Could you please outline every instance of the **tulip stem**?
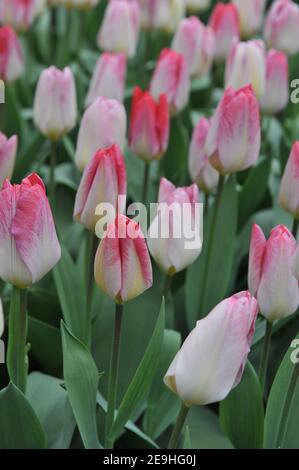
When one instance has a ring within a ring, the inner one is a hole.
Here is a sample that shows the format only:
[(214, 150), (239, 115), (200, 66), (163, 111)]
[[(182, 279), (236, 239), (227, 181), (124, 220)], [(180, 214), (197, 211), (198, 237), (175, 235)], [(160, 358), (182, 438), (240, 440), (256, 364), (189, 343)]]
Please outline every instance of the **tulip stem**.
[(52, 141), (51, 144), (50, 168), (49, 187), (49, 193), (50, 199), (52, 206), (52, 210), (54, 209), (55, 197), (55, 170), (57, 155), (57, 142)]
[(149, 181), (149, 175), (150, 165), (149, 163), (145, 163), (144, 174), (143, 184), (142, 193), (142, 201), (145, 205), (147, 202), (148, 189)]
[(168, 444), (168, 449), (176, 449), (178, 444), (181, 433), (189, 410), (189, 407), (185, 406), (182, 402), (181, 408), (179, 413), (174, 427)]
[(267, 373), (269, 358), (271, 343), (272, 327), (272, 323), (268, 321), (266, 321), (266, 329), (264, 339), (262, 352), (259, 371), (259, 376), (262, 388), (262, 391), (264, 391), (266, 383)]
[(294, 367), (289, 385), (284, 405), (280, 422), (277, 444), (278, 442), (278, 448), (282, 447), (284, 441), (286, 430), (286, 426), (289, 418), (290, 410), (294, 396), (295, 391), (299, 377), (299, 362)]
[(295, 239), (297, 239), (298, 227), (299, 221), (296, 219), (295, 218), (293, 222), (292, 233)]
[(27, 338), (27, 290), (18, 288), (14, 286), (13, 288), (10, 307), (9, 320), (9, 335), (8, 342), (7, 365), (10, 379), (25, 395), (28, 369), (27, 348), (26, 342)]
[(164, 283), (162, 292), (162, 296), (166, 299), (166, 298), (171, 287), (172, 280), (172, 276), (168, 275), (165, 275)]
[(86, 233), (86, 241), (85, 264), (85, 269), (86, 307), (86, 343), (90, 348), (91, 344), (91, 330), (92, 317), (91, 313), (92, 307), (92, 302), (94, 282), (94, 261), (96, 242), (97, 239), (93, 232), (88, 230)]
[(121, 332), (121, 328), (123, 313), (123, 305), (119, 304), (116, 304), (115, 317), (113, 342), (112, 346), (111, 355), (109, 375), (108, 392), (108, 406), (106, 418), (105, 429), (105, 449), (113, 449), (114, 445), (114, 436), (110, 435), (114, 421), (116, 405), (117, 389), (118, 380), (119, 358), (120, 342)]

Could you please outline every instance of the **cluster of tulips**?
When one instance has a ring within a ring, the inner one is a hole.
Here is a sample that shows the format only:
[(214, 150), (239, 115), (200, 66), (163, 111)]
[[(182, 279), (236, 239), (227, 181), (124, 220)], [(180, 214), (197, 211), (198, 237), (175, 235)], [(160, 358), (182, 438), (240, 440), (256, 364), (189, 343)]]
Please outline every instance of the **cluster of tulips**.
[[(289, 58), (299, 52), (299, 6), (291, 0), (274, 0), (265, 15), (266, 0), (234, 0), (229, 3), (216, 3), (206, 25), (196, 16), (210, 8), (210, 0), (109, 0), (96, 40), (101, 53), (91, 78), (79, 127), (73, 160), (81, 179), (77, 190), (73, 212), (74, 221), (84, 226), (88, 240), (97, 240), (88, 244), (86, 331), (82, 337), (87, 348), (91, 348), (92, 334), (91, 301), (94, 279), (97, 286), (115, 302), (115, 326), (108, 383), (105, 446), (112, 449), (114, 442), (111, 434), (117, 415), (116, 404), (117, 374), (123, 305), (153, 286), (152, 259), (164, 274), (168, 288), (172, 279), (199, 259), (205, 239), (194, 249), (186, 249), (186, 238), (173, 236), (179, 222), (173, 214), (169, 219), (169, 238), (146, 236), (136, 221), (126, 216), (127, 175), (124, 153), (126, 148), (144, 162), (143, 203), (149, 203), (149, 181), (154, 161), (162, 161), (169, 144), (172, 123), (188, 106), (193, 82), (222, 71), (224, 89), (212, 116), (201, 116), (194, 128), (187, 163), (190, 185), (178, 187), (160, 173), (158, 204), (162, 208), (151, 222), (149, 232), (167, 218), (173, 204), (191, 206), (190, 216), (198, 234), (201, 228), (194, 212), (198, 204), (204, 201), (206, 214), (212, 212), (215, 220), (229, 176), (256, 166), (260, 155), (262, 142), (261, 115), (277, 115), (289, 105)], [(260, 225), (253, 224), (249, 254), (248, 289), (223, 300), (197, 322), (165, 372), (164, 383), (181, 399), (182, 407), (168, 445), (173, 448), (178, 445), (184, 420), (190, 407), (221, 402), (240, 383), (252, 342), (258, 313), (265, 317), (267, 324), (260, 373), (261, 385), (265, 385), (272, 323), (296, 313), (299, 305), (299, 246), (296, 241), (299, 216), (299, 141), (294, 143), (281, 180), (279, 198), (280, 206), (294, 218), (293, 234), (285, 225), (274, 226), (267, 240)], [(0, 278), (13, 286), (11, 304), (20, 308), (11, 308), (8, 323), (8, 371), (11, 382), (25, 394), (28, 371), (28, 352), (26, 330), (26, 290), (50, 272), (61, 259), (60, 235), (56, 232), (54, 216), (58, 202), (55, 175), (58, 143), (76, 128), (79, 114), (75, 79), (71, 68), (50, 66), (41, 72), (36, 85), (33, 107), (34, 125), (50, 143), (51, 155), (46, 185), (37, 173), (30, 174), (17, 184), (12, 183), (19, 137), (0, 135)], [(46, 8), (46, 0), (1, 0), (0, 9), (0, 76), (8, 86), (24, 74), (25, 60), (16, 31), (23, 35)], [(153, 69), (148, 89), (143, 91), (139, 86), (133, 88), (127, 127), (127, 112), (124, 104), (128, 63), (136, 57), (141, 31), (162, 31), (172, 36), (170, 46), (161, 50)], [(101, 235), (96, 229), (100, 216), (96, 208), (102, 203), (112, 204), (116, 214)], [(62, 5), (68, 8), (93, 9), (99, 0), (52, 0), (48, 3), (54, 9)], [(0, 335), (5, 330), (2, 312), (0, 318)], [(264, 40), (251, 38), (263, 32)]]

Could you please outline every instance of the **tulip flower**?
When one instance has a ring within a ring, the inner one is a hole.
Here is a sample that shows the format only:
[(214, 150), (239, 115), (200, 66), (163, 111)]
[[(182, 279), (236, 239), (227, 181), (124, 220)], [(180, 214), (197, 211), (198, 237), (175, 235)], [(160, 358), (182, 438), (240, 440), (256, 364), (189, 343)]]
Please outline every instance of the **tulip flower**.
[(211, 3), (211, 0), (186, 0), (186, 5), (188, 10), (192, 12), (201, 12), (206, 10), (210, 7)]
[(126, 74), (126, 56), (122, 53), (103, 53), (98, 60), (93, 74), (85, 104), (89, 106), (97, 97), (102, 96), (112, 99), (116, 99), (120, 102), (123, 102)]
[(266, 66), (265, 49), (263, 41), (259, 40), (254, 40), (250, 41), (236, 43), (232, 48), (228, 57), (226, 65), (225, 78), (226, 87), (231, 86), (236, 89), (237, 89), (246, 85), (251, 84), (255, 93), (257, 98), (261, 99), (265, 90), (266, 70)]
[(24, 70), (24, 62), (23, 55), (19, 41), (13, 29), (9, 26), (4, 26), (0, 28), (0, 78), (7, 82), (12, 82), (18, 79), (22, 74)]
[(289, 99), (289, 77), (288, 58), (283, 52), (279, 52), (271, 49), (267, 54), (266, 59), (266, 85), (264, 93), (261, 100), (261, 108), (264, 113), (273, 114), (280, 112), (287, 106)]
[(42, 13), (46, 5), (46, 0), (1, 0), (0, 7), (0, 22), (3, 24), (10, 25), (17, 30), (24, 31), (28, 30), (33, 23), (37, 16)]
[(292, 272), (296, 279), (299, 281), (299, 244), (296, 249), (295, 253), (292, 259), (291, 265), (292, 269)]
[(187, 63), (183, 55), (170, 49), (163, 49), (160, 55), (150, 84), (150, 92), (155, 99), (159, 99), (161, 94), (165, 94), (167, 98), (171, 114), (174, 115), (180, 112), (187, 105), (190, 89), (190, 82)]
[(260, 32), (263, 23), (266, 0), (233, 0), (233, 2), (236, 6), (238, 10), (240, 19), (241, 31), (242, 37), (246, 39)]
[(71, 70), (68, 66), (64, 70), (60, 70), (53, 66), (43, 70), (39, 78), (34, 99), (34, 123), (41, 133), (53, 141), (59, 140), (62, 136), (66, 134), (75, 126), (77, 117), (77, 109), (76, 92), (74, 78)]
[(53, 268), (60, 258), (61, 252), (55, 229), (53, 218), (46, 194), (44, 184), (38, 175), (32, 174), (22, 180), (21, 184), (13, 185), (6, 179), (0, 193), (0, 278), (18, 287), (24, 288), (39, 281)]
[(192, 138), (189, 150), (189, 173), (193, 182), (197, 184), (200, 189), (206, 193), (210, 193), (217, 187), (219, 179), (219, 173), (213, 168), (205, 151), (205, 144), (208, 132), (212, 121), (205, 118), (201, 118), (198, 123), (193, 132)]
[(105, 51), (112, 52), (123, 52), (129, 57), (134, 57), (136, 51), (140, 26), (140, 12), (138, 3), (134, 0), (110, 0), (106, 9), (105, 14), (97, 39), (97, 45)]
[(284, 52), (288, 55), (293, 55), (299, 52), (299, 38), (298, 34), (299, 14), (299, 6), (290, 0), (275, 0), (272, 4), (266, 18), (264, 32), (264, 36), (268, 46), (270, 47)]
[(125, 142), (126, 128), (126, 113), (122, 104), (117, 101), (103, 97), (98, 97), (87, 109), (84, 114), (81, 123), (79, 131), (75, 156), (75, 163), (79, 170), (83, 171), (86, 166), (97, 150), (109, 147), (116, 142), (123, 151)]
[(160, 95), (158, 103), (156, 102), (148, 91), (143, 92), (139, 87), (136, 87), (133, 95), (131, 111), (129, 139), (129, 144), (132, 151), (140, 158), (147, 162), (154, 160), (160, 159), (167, 149), (169, 134), (169, 113), (167, 99), (165, 95)]
[(240, 383), (253, 337), (256, 319), (258, 312), (258, 305), (256, 299), (247, 291), (236, 294), (220, 303), (204, 318), (198, 321), (195, 327), (188, 336), (172, 362), (164, 378), (165, 383), (183, 402), (188, 407), (195, 405), (205, 405), (221, 401), (226, 398), (230, 391)]
[(222, 99), (219, 104), (213, 117), (206, 141), (205, 151), (209, 155), (211, 164), (223, 175), (244, 170), (255, 164), (259, 155), (261, 140), (260, 120), (259, 105), (250, 84), (236, 91), (230, 87), (226, 90)]
[(141, 13), (141, 25), (144, 30), (160, 30), (167, 33), (174, 33), (180, 21), (184, 17), (185, 11), (185, 3), (181, 0), (138, 0)]
[(17, 136), (13, 136), (9, 139), (2, 133), (0, 131), (0, 186), (1, 188), (6, 178), (11, 179), (13, 172), (14, 168), (17, 149), (18, 140)]
[(272, 231), (267, 241), (262, 230), (258, 225), (254, 225), (252, 231), (250, 247), (248, 280), (249, 290), (257, 299), (261, 314), (270, 322), (286, 317), (292, 314), (297, 310), (299, 303), (299, 291), (298, 282), (295, 278), (292, 272), (292, 260), (295, 253), (297, 244), (295, 239), (288, 229), (282, 225), (275, 227)]
[(222, 61), (226, 59), (234, 42), (240, 38), (240, 23), (238, 11), (235, 5), (230, 3), (226, 4), (220, 2), (215, 5), (210, 18), (209, 23), (215, 34), (215, 59), (218, 61)]
[(125, 207), (119, 207), (118, 196), (126, 197), (126, 171), (124, 158), (117, 144), (113, 144), (111, 147), (97, 151), (88, 164), (83, 173), (76, 197), (74, 211), (74, 219), (82, 224), (89, 230), (94, 231), (97, 222), (99, 218), (96, 214), (96, 208), (101, 203), (111, 204), (115, 209), (116, 213), (124, 211)]
[(182, 54), (185, 58), (191, 76), (196, 77), (200, 77), (208, 73), (211, 67), (214, 55), (215, 44), (214, 31), (208, 26), (206, 27), (197, 17), (193, 16), (182, 20), (177, 30), (172, 42), (172, 49)]
[[(153, 220), (149, 229), (148, 236), (148, 245), (151, 254), (161, 269), (166, 275), (171, 276), (191, 265), (197, 258), (201, 252), (202, 242), (200, 235), (199, 204), (199, 193), (197, 185), (194, 184), (189, 187), (184, 187), (176, 188), (171, 182), (164, 178), (162, 178), (160, 183), (157, 214)], [(194, 244), (189, 244), (192, 235), (194, 238)], [(192, 234), (184, 231), (188, 227)]]
[(279, 198), (279, 202), (282, 208), (289, 213), (296, 219), (299, 219), (299, 141), (296, 141), (293, 146), (281, 180)]
[(75, 8), (83, 10), (87, 10), (92, 8), (96, 6), (99, 2), (99, 0), (50, 0), (50, 4), (53, 5), (61, 5), (67, 8)]
[(118, 303), (123, 303), (136, 297), (142, 293), (152, 285), (152, 270), (150, 258), (144, 237), (138, 224), (134, 221), (129, 219), (123, 215), (118, 215), (113, 223), (109, 225), (108, 229), (97, 250), (95, 261), (95, 279), (98, 287)]

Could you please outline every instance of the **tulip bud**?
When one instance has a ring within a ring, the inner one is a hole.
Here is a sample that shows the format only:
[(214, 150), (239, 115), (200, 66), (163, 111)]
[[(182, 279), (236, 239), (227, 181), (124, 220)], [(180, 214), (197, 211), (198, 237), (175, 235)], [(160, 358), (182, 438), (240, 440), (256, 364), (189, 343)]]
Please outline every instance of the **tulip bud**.
[(134, 221), (129, 219), (123, 215), (118, 215), (114, 223), (110, 224), (105, 235), (100, 244), (97, 251), (95, 261), (95, 279), (98, 287), (118, 303), (122, 303), (133, 299), (152, 286), (152, 270), (150, 258), (144, 237), (138, 224)]
[(182, 20), (177, 30), (172, 42), (172, 49), (182, 54), (185, 58), (191, 76), (200, 77), (208, 73), (211, 67), (214, 55), (215, 41), (213, 30), (208, 26), (206, 27), (197, 17), (193, 16)]
[(264, 17), (264, 13), (266, 0), (233, 0), (233, 2), (236, 6), (239, 13), (241, 29), (241, 33), (243, 38), (248, 38), (260, 32), (262, 25)]
[(226, 59), (234, 42), (240, 38), (240, 22), (237, 7), (231, 3), (227, 4), (220, 3), (216, 4), (211, 15), (209, 23), (215, 34), (215, 58), (218, 62)]
[(22, 180), (21, 184), (13, 185), (6, 179), (0, 193), (0, 278), (18, 287), (23, 288), (39, 281), (53, 268), (60, 258), (61, 252), (50, 207), (43, 182), (37, 174), (32, 174)]
[(69, 132), (76, 125), (77, 111), (77, 107), (75, 83), (71, 69), (67, 67), (62, 71), (53, 66), (43, 71), (39, 77), (34, 100), (34, 121), (35, 125), (40, 131), (40, 132), (51, 140), (56, 141)]
[(2, 337), (4, 330), (4, 320), (3, 307), (1, 297), (0, 300), (0, 338)]
[(123, 151), (125, 142), (126, 128), (126, 113), (122, 104), (117, 101), (103, 97), (98, 97), (87, 109), (84, 114), (81, 123), (79, 131), (75, 156), (75, 163), (79, 170), (83, 171), (86, 166), (97, 150), (107, 148), (116, 142)]
[(266, 71), (265, 56), (265, 49), (263, 41), (259, 40), (253, 40), (251, 41), (236, 43), (232, 48), (228, 57), (225, 72), (225, 77), (226, 87), (231, 86), (235, 89), (241, 88), (246, 85), (251, 84), (258, 100), (261, 98), (265, 90)]
[(292, 269), (292, 272), (296, 279), (299, 281), (299, 244), (296, 249), (295, 253), (292, 259), (291, 265)]
[[(116, 213), (124, 211), (125, 207), (119, 205), (119, 201), (118, 196), (122, 196), (125, 202), (126, 190), (126, 171), (124, 158), (117, 144), (111, 145), (111, 147), (97, 151), (88, 164), (83, 173), (76, 197), (74, 211), (74, 219), (85, 226), (89, 230), (94, 231), (99, 217), (96, 213), (97, 206), (101, 203), (111, 204), (115, 209)], [(109, 221), (110, 224), (115, 218), (115, 213), (112, 221)]]
[(46, 0), (1, 0), (0, 7), (0, 22), (3, 24), (10, 25), (17, 30), (24, 31), (28, 30), (33, 23), (37, 17), (44, 9), (46, 4)]
[(132, 102), (130, 123), (129, 144), (132, 151), (140, 158), (148, 162), (155, 160), (160, 159), (167, 149), (169, 134), (169, 113), (167, 99), (165, 95), (161, 95), (157, 103), (148, 91), (143, 92), (138, 86), (134, 91)]
[(293, 55), (299, 52), (299, 37), (298, 33), (299, 15), (299, 6), (290, 0), (275, 0), (272, 4), (266, 18), (264, 32), (264, 36), (268, 46), (275, 49), (283, 51), (288, 55)]
[(258, 158), (261, 144), (261, 137), (259, 105), (250, 84), (236, 91), (229, 87), (226, 91), (216, 110), (208, 133), (205, 150), (209, 156), (211, 164), (223, 175), (244, 170), (255, 164)]
[(285, 226), (279, 225), (272, 230), (269, 238), (267, 241), (262, 230), (258, 225), (254, 225), (252, 231), (250, 247), (248, 281), (250, 291), (257, 299), (260, 309), (261, 314), (271, 322), (288, 316), (292, 314), (297, 310), (299, 303), (299, 291), (298, 282), (295, 278), (292, 272), (292, 261), (297, 245), (294, 237)]
[(13, 29), (9, 26), (4, 26), (0, 28), (0, 78), (8, 82), (12, 82), (18, 79), (22, 74), (24, 70), (24, 63), (23, 54), (20, 45), (19, 41)]
[[(202, 240), (200, 234), (199, 192), (198, 187), (194, 184), (189, 187), (176, 188), (171, 182), (162, 177), (160, 184), (157, 214), (153, 220), (149, 229), (148, 238), (148, 245), (152, 256), (160, 267), (162, 271), (168, 275), (172, 275), (184, 269), (193, 263), (200, 254), (202, 246)], [(186, 234), (187, 224), (191, 233)], [(189, 244), (191, 237), (194, 239), (194, 243)]]
[(103, 53), (98, 60), (93, 74), (85, 104), (89, 106), (97, 97), (102, 96), (112, 99), (116, 99), (120, 102), (123, 102), (126, 74), (126, 56), (122, 53)]
[(98, 34), (97, 41), (98, 46), (104, 50), (110, 52), (123, 52), (129, 57), (134, 57), (136, 51), (139, 33), (140, 23), (140, 12), (138, 3), (134, 0), (110, 0), (106, 9), (105, 14), (101, 28)]
[(209, 7), (210, 9), (211, 1), (212, 0), (186, 0), (186, 4), (188, 11), (193, 12), (201, 12), (207, 10)]
[(17, 149), (18, 140), (17, 136), (13, 136), (9, 139), (2, 133), (0, 131), (0, 186), (1, 188), (6, 178), (7, 179), (11, 179), (13, 172), (14, 168)]
[(258, 309), (257, 300), (247, 291), (236, 294), (220, 303), (204, 318), (198, 321), (195, 327), (188, 336), (172, 362), (164, 378), (164, 383), (189, 407), (195, 405), (206, 405), (221, 401), (226, 398), (230, 391), (240, 383), (253, 337)]
[(190, 91), (190, 82), (187, 64), (183, 55), (170, 49), (164, 49), (161, 53), (156, 66), (150, 85), (150, 92), (157, 101), (161, 94), (165, 94), (167, 98), (170, 109), (172, 115), (179, 113), (187, 105)]
[(208, 132), (212, 121), (205, 118), (201, 118), (198, 123), (193, 132), (192, 138), (189, 150), (189, 173), (193, 182), (196, 183), (201, 190), (207, 193), (212, 192), (217, 187), (219, 179), (219, 173), (213, 168), (205, 151), (205, 145)]
[(282, 208), (293, 216), (294, 218), (299, 219), (299, 141), (296, 141), (293, 146), (281, 180), (280, 190), (279, 197), (279, 202)]
[(289, 77), (288, 58), (283, 52), (279, 52), (271, 49), (267, 54), (266, 59), (266, 85), (264, 93), (261, 100), (261, 108), (264, 113), (270, 114), (274, 114), (283, 110), (287, 106), (289, 99)]
[(181, 0), (139, 0), (139, 4), (141, 12), (141, 24), (143, 29), (148, 30), (154, 29), (161, 30), (167, 33), (173, 33), (176, 29), (180, 21), (184, 17), (185, 11), (185, 3)]

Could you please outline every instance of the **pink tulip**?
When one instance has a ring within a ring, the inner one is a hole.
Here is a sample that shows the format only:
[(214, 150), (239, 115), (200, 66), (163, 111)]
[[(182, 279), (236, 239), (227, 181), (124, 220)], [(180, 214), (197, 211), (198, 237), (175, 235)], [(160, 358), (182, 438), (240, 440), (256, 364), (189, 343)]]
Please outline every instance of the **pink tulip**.
[(279, 225), (272, 230), (269, 238), (267, 241), (262, 230), (258, 225), (254, 225), (252, 231), (250, 247), (248, 281), (249, 289), (252, 294), (257, 298), (261, 314), (271, 322), (283, 318), (292, 314), (297, 310), (299, 303), (299, 291), (298, 282), (295, 278), (292, 272), (292, 260), (297, 246), (296, 241), (293, 236), (285, 226)]
[(82, 176), (76, 197), (74, 211), (74, 219), (82, 224), (88, 229), (94, 231), (97, 222), (100, 218), (96, 214), (96, 208), (101, 203), (105, 203), (110, 204), (114, 207), (116, 212), (123, 212), (124, 208), (119, 203), (118, 196), (126, 197), (126, 171), (124, 158), (117, 144), (115, 144), (110, 147), (102, 150), (97, 151), (86, 167)]
[(165, 95), (161, 95), (157, 103), (148, 91), (143, 92), (138, 86), (134, 91), (132, 102), (130, 123), (129, 144), (131, 149), (137, 156), (146, 161), (160, 159), (167, 149), (169, 134), (169, 113), (167, 99)]
[(261, 100), (261, 108), (264, 113), (270, 114), (274, 114), (283, 110), (287, 106), (289, 99), (289, 77), (288, 58), (283, 52), (279, 52), (271, 49), (266, 56), (266, 85), (264, 93)]
[(0, 276), (2, 280), (23, 288), (39, 281), (53, 268), (60, 258), (61, 252), (50, 207), (43, 182), (37, 174), (32, 174), (22, 180), (21, 184), (13, 185), (6, 179), (0, 193)]
[(239, 13), (241, 29), (241, 33), (243, 38), (248, 38), (260, 32), (263, 23), (266, 0), (233, 0), (233, 2), (237, 8)]
[(23, 54), (20, 45), (19, 41), (13, 29), (9, 26), (4, 26), (0, 28), (0, 78), (8, 82), (12, 82), (18, 79), (22, 74), (24, 70), (24, 63)]
[(260, 118), (259, 105), (250, 84), (236, 91), (229, 87), (226, 91), (215, 112), (208, 134), (205, 149), (210, 158), (211, 164), (223, 175), (244, 170), (255, 164), (258, 158), (260, 149), (261, 139)]
[(17, 30), (26, 31), (33, 23), (36, 18), (44, 9), (46, 5), (46, 0), (1, 0), (0, 5), (0, 22), (3, 24), (10, 25)]
[(208, 73), (211, 67), (214, 55), (215, 44), (214, 31), (208, 26), (206, 27), (197, 17), (194, 16), (187, 18), (182, 20), (176, 32), (172, 42), (172, 49), (182, 54), (185, 58), (191, 76), (200, 77)]
[(187, 105), (190, 89), (190, 83), (188, 69), (186, 61), (183, 55), (170, 49), (163, 49), (160, 55), (150, 84), (150, 92), (155, 99), (158, 100), (161, 94), (165, 94), (167, 98), (170, 109), (172, 115), (179, 113)]
[(80, 125), (75, 156), (75, 163), (79, 170), (83, 171), (86, 166), (97, 150), (103, 149), (110, 146), (116, 142), (123, 151), (125, 142), (126, 128), (126, 113), (123, 105), (117, 101), (103, 97), (98, 97), (86, 110), (84, 114)]
[(100, 244), (97, 251), (95, 261), (95, 279), (97, 284), (104, 292), (118, 303), (123, 303), (136, 297), (142, 293), (152, 285), (152, 270), (150, 258), (144, 237), (138, 224), (134, 221), (129, 219), (123, 215), (118, 215), (114, 223), (110, 224), (105, 235)]
[(279, 197), (279, 201), (282, 208), (292, 215), (294, 218), (299, 219), (299, 141), (296, 141), (293, 146), (281, 180)]
[(112, 99), (115, 99), (123, 103), (126, 74), (126, 56), (122, 53), (103, 53), (98, 60), (93, 74), (85, 104), (89, 106), (97, 97), (102, 96)]
[(8, 139), (4, 134), (0, 132), (0, 186), (1, 188), (6, 178), (7, 179), (11, 179), (13, 173), (15, 162), (17, 149), (18, 139), (15, 135)]
[(215, 34), (215, 58), (218, 62), (226, 59), (234, 42), (240, 38), (240, 23), (238, 11), (235, 5), (230, 3), (226, 4), (219, 2), (215, 6), (212, 12), (209, 23)]
[(257, 300), (247, 291), (236, 294), (220, 303), (204, 318), (198, 321), (195, 327), (188, 336), (172, 362), (164, 378), (165, 384), (189, 407), (195, 405), (205, 405), (221, 401), (226, 398), (230, 391), (240, 383), (253, 337), (258, 309)]
[(299, 6), (290, 0), (275, 0), (272, 4), (266, 18), (264, 31), (264, 35), (268, 46), (284, 52), (288, 55), (293, 55), (299, 52), (299, 37), (298, 33), (299, 17)]
[(211, 123), (211, 121), (205, 118), (201, 118), (198, 123), (193, 132), (192, 138), (189, 150), (189, 173), (192, 181), (196, 183), (201, 190), (207, 193), (212, 192), (217, 187), (219, 179), (219, 173), (213, 168), (205, 151), (205, 146), (206, 140)]

